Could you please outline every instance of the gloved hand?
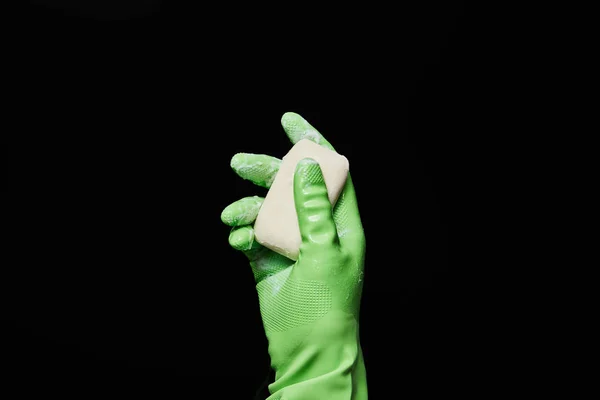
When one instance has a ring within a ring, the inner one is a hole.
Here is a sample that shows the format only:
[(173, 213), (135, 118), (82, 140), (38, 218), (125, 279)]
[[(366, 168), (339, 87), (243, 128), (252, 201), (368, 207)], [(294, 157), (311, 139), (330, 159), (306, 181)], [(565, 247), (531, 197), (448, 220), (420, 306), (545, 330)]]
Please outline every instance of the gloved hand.
[[(349, 176), (333, 210), (329, 201), (325, 184), (319, 165), (313, 159), (305, 159), (298, 163), (294, 177), (294, 196), (302, 240), (298, 260), (295, 262), (264, 247), (254, 240), (252, 225), (264, 199), (257, 196), (247, 197), (235, 202), (224, 209), (221, 216), (223, 223), (233, 227), (229, 237), (229, 243), (248, 257), (255, 278), (263, 324), (269, 344), (268, 349), (276, 380), (269, 386), (270, 400), (362, 400), (367, 399), (366, 373), (359, 340), (359, 311), (362, 289), (365, 252), (365, 238), (359, 214), (353, 182)], [(232, 158), (231, 166), (239, 176), (265, 188), (270, 188), (282, 160), (266, 155), (239, 153)], [(302, 117), (293, 113), (285, 113), (280, 123), (293, 144), (302, 139), (309, 139), (332, 150), (330, 143)]]

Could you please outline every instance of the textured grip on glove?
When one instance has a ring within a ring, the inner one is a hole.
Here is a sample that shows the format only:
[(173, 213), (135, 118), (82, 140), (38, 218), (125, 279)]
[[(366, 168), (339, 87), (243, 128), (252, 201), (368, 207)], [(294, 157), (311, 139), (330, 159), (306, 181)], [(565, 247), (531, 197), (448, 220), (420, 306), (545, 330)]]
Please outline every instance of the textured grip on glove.
[(299, 280), (289, 277), (285, 279), (274, 277), (276, 279), (263, 280), (257, 286), (261, 313), (266, 333), (272, 332), (281, 332), (293, 328), (315, 322), (328, 313), (332, 305), (332, 292), (326, 284), (317, 281)]

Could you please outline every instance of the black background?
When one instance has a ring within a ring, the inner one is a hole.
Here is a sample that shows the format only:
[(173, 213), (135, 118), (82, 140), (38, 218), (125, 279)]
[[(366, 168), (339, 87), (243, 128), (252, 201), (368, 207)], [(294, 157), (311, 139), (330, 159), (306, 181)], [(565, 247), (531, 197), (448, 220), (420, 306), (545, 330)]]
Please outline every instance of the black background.
[(474, 117), (477, 59), (467, 14), (460, 2), (424, 2), (400, 4), (395, 10), (348, 5), (331, 10), (302, 3), (205, 6), (195, 2), (123, 1), (84, 2), (32, 0), (22, 16), (21, 31), (28, 44), (20, 49), (21, 97), (25, 115), (8, 150), (9, 248), (16, 256), (9, 269), (17, 275), (8, 282), (6, 353), (2, 362), (12, 371), (8, 379), (24, 388), (48, 380), (63, 393), (81, 385), (80, 395), (124, 386), (140, 396), (153, 394), (166, 383), (185, 377), (186, 384), (168, 384), (171, 390), (186, 388), (179, 397), (203, 398), (213, 391), (223, 398), (251, 398), (267, 375), (269, 361), (251, 272), (244, 257), (227, 246), (228, 228), (220, 222), (220, 210), (238, 198), (267, 192), (236, 176), (229, 166), (230, 157), (238, 151), (284, 156), (290, 145), (279, 123), (286, 110), (301, 114), (327, 137), (350, 162), (368, 243), (360, 332), (372, 399), (413, 393), (441, 393), (468, 380), (462, 351), (471, 334), (461, 317), (461, 286), (448, 262), (449, 216), (457, 217), (453, 208), (461, 142), (477, 129)]

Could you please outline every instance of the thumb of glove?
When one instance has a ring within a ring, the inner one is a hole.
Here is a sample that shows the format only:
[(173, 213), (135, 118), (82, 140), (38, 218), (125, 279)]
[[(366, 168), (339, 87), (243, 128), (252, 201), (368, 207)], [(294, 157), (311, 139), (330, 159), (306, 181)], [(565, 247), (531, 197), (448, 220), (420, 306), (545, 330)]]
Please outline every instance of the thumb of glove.
[(294, 198), (301, 238), (300, 255), (308, 256), (325, 248), (329, 249), (338, 248), (340, 244), (335, 223), (333, 217), (333, 208), (329, 200), (326, 184), (319, 164), (311, 158), (305, 158), (297, 164), (294, 177)]

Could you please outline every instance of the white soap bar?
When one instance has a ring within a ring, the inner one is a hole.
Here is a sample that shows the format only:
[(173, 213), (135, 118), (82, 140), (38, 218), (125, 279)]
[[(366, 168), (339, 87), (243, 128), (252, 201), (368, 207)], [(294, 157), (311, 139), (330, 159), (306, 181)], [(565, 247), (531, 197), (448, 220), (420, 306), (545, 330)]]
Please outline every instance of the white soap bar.
[(255, 239), (264, 246), (293, 260), (297, 260), (301, 243), (301, 239), (294, 200), (293, 183), (296, 166), (302, 159), (309, 157), (318, 162), (322, 171), (330, 202), (334, 206), (343, 188), (348, 175), (349, 163), (346, 157), (304, 138), (296, 143), (283, 158), (280, 168), (267, 194), (254, 224)]

